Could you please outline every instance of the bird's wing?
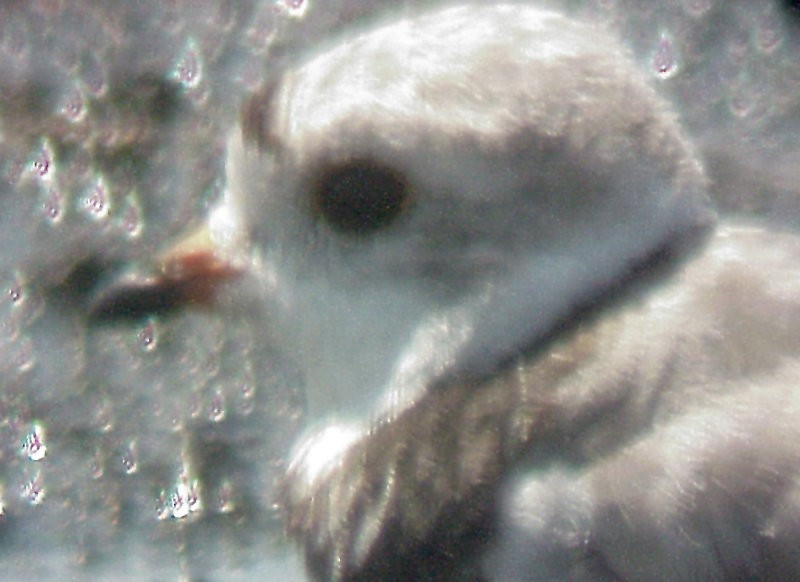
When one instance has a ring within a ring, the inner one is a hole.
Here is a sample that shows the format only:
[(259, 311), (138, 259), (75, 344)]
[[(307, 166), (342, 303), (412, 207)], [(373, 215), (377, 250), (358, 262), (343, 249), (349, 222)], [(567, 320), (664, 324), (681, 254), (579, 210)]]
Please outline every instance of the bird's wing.
[[(798, 399), (792, 387), (799, 370), (790, 362), (800, 350), (800, 339), (793, 332), (800, 322), (800, 239), (749, 227), (722, 227), (703, 252), (678, 271), (668, 284), (582, 323), (538, 353), (523, 358), (480, 386), (454, 382), (429, 391), (421, 401), (391, 422), (373, 426), (339, 457), (335, 469), (311, 483), (290, 469), (282, 491), (289, 533), (304, 542), (309, 568), (323, 579), (459, 579), (474, 568), (499, 504), (505, 507), (504, 533), (489, 562), (489, 571), (527, 580), (556, 563), (560, 580), (575, 568), (586, 568), (589, 578), (617, 572), (622, 579), (641, 579), (649, 574), (676, 572), (674, 579), (692, 579), (697, 572), (725, 573), (738, 558), (760, 576), (771, 573), (773, 554), (782, 549), (798, 520), (780, 514), (793, 485), (800, 449), (796, 445)], [(652, 535), (662, 562), (650, 562), (650, 551), (634, 555), (641, 533)], [(674, 570), (671, 551), (684, 551), (691, 560)], [(515, 469), (525, 475), (520, 484), (507, 478)], [(560, 530), (543, 515), (572, 525)], [(781, 533), (773, 545), (767, 532)]]

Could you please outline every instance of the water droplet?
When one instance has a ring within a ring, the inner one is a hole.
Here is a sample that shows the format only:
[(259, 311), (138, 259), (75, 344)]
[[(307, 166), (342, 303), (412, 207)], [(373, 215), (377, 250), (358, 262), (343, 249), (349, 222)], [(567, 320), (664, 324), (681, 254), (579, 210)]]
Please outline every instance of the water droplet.
[(56, 190), (51, 188), (47, 191), (42, 205), (42, 209), (45, 216), (51, 223), (56, 224), (62, 220), (63, 216), (64, 200), (60, 193)]
[(729, 106), (731, 113), (737, 117), (742, 118), (747, 117), (752, 111), (755, 105), (755, 98), (751, 91), (743, 85), (742, 86), (732, 87), (729, 99)]
[(36, 175), (41, 178), (45, 178), (48, 176), (50, 168), (50, 160), (44, 157), (36, 159), (32, 164), (33, 170)]
[(289, 16), (297, 18), (303, 17), (306, 13), (308, 8), (309, 2), (308, 0), (281, 0), (279, 4), (286, 12)]
[(109, 433), (114, 427), (114, 417), (112, 404), (108, 400), (104, 399), (97, 403), (95, 403), (94, 415), (94, 425), (96, 429), (103, 433)]
[(87, 111), (87, 107), (85, 98), (82, 92), (78, 89), (74, 89), (68, 93), (64, 99), (60, 109), (61, 114), (68, 120), (73, 123), (79, 123), (85, 119)]
[(166, 491), (162, 490), (159, 494), (156, 504), (156, 516), (158, 520), (165, 520), (170, 517), (170, 508), (168, 496)]
[(166, 491), (162, 491), (159, 497), (157, 505), (157, 515), (158, 519), (163, 520), (171, 517), (177, 519), (182, 519), (187, 517), (192, 513), (196, 512), (202, 509), (202, 505), (199, 493), (199, 486), (197, 480), (190, 482), (182, 478), (177, 484), (174, 490), (168, 495)]
[(96, 480), (102, 478), (104, 474), (104, 459), (101, 450), (98, 449), (93, 456), (90, 462), (89, 467), (92, 478)]
[(100, 176), (96, 181), (89, 189), (83, 199), (83, 208), (88, 215), (92, 218), (98, 220), (106, 218), (110, 211), (110, 197), (108, 189), (104, 179)]
[(224, 480), (218, 489), (215, 498), (215, 506), (217, 512), (223, 514), (230, 513), (236, 509), (235, 503), (233, 499), (233, 486), (228, 480)]
[(157, 334), (154, 322), (148, 321), (142, 329), (138, 333), (137, 338), (141, 350), (145, 352), (151, 352), (155, 350), (157, 346)]
[(657, 76), (664, 79), (674, 76), (677, 70), (677, 62), (673, 44), (667, 35), (662, 34), (653, 54), (652, 61), (653, 68)]
[(255, 395), (255, 388), (254, 384), (248, 382), (241, 385), (240, 392), (243, 398), (249, 400), (253, 399)]
[(13, 346), (14, 352), (12, 356), (13, 365), (14, 365), (19, 373), (23, 373), (32, 369), (35, 362), (34, 350), (31, 340), (26, 337), (22, 337)]
[(208, 419), (216, 423), (223, 421), (226, 415), (224, 396), (220, 390), (217, 390), (212, 397), (208, 412)]
[(188, 506), (189, 512), (192, 513), (198, 511), (202, 509), (202, 504), (201, 499), (199, 493), (199, 486), (198, 481), (194, 480), (188, 487), (186, 494), (186, 498)]
[(81, 74), (82, 81), (89, 90), (96, 96), (102, 96), (105, 92), (107, 88), (105, 71), (98, 60), (90, 54), (83, 63)]
[[(276, 20), (273, 8), (277, 4), (273, 4), (267, 9), (261, 9), (252, 17), (251, 22), (245, 34), (245, 40), (248, 46), (250, 53), (256, 55), (262, 55), (266, 53), (272, 45), (277, 30), (276, 25)], [(259, 71), (258, 76), (257, 86), (260, 86), (263, 76)], [(262, 67), (260, 60), (258, 60), (257, 68), (260, 72)]]
[(21, 497), (33, 506), (39, 505), (43, 502), (45, 495), (44, 480), (41, 472), (37, 472), (33, 477), (22, 485), (21, 490)]
[(237, 411), (244, 416), (248, 415), (254, 410), (255, 385), (249, 382), (244, 382), (239, 389), (239, 395)]
[(201, 415), (202, 411), (201, 398), (195, 393), (193, 393), (188, 396), (186, 407), (189, 414), (190, 418), (196, 419)]
[(133, 200), (128, 199), (121, 214), (121, 225), (122, 229), (127, 236), (132, 239), (139, 237), (143, 227), (141, 213), (137, 203)]
[(29, 432), (25, 436), (22, 443), (22, 453), (33, 461), (37, 461), (41, 460), (45, 457), (47, 449), (44, 440), (44, 429), (40, 424), (34, 423)]
[(54, 163), (54, 155), (51, 146), (46, 140), (37, 153), (35, 153), (30, 163), (31, 173), (37, 178), (43, 181), (48, 181), (52, 180), (55, 168)]
[(136, 473), (138, 469), (136, 450), (136, 443), (132, 440), (123, 450), (121, 454), (121, 461), (124, 472), (129, 475)]
[(11, 303), (16, 306), (22, 305), (25, 298), (25, 295), (23, 289), (23, 285), (19, 278), (15, 278), (15, 280), (10, 283), (7, 288), (7, 296)]
[(195, 89), (199, 84), (202, 77), (202, 66), (200, 58), (195, 42), (190, 40), (187, 44), (186, 48), (176, 64), (173, 74), (175, 79), (189, 89)]
[(765, 15), (760, 18), (756, 32), (756, 44), (759, 50), (764, 54), (770, 54), (774, 52), (777, 47), (781, 44), (782, 39), (780, 26), (775, 17), (770, 15)]

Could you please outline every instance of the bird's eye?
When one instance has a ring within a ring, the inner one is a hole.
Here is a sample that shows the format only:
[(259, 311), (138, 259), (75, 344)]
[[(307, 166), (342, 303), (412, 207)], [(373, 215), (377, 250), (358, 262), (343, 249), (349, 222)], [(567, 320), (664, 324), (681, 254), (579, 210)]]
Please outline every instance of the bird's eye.
[(359, 235), (371, 233), (391, 224), (407, 207), (410, 196), (409, 187), (403, 175), (395, 169), (369, 161), (354, 161), (328, 169), (323, 172), (314, 192), (314, 209), (333, 228), (341, 232)]

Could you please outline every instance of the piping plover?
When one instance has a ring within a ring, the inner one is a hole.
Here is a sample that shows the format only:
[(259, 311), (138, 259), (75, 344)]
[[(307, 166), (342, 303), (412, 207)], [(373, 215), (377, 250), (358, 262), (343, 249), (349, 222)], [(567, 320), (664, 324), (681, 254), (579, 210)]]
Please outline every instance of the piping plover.
[(716, 223), (701, 165), (669, 105), (659, 97), (616, 40), (598, 28), (534, 6), (451, 6), (399, 19), (342, 40), (280, 75), (250, 99), (228, 144), (228, 207), (252, 254), (249, 267), (271, 330), (305, 372), (310, 424), (290, 458), (280, 495), (288, 534), (302, 546), (310, 574), (318, 580), (610, 580), (781, 579), (800, 568), (796, 545), (800, 516), (798, 489), (800, 394), (797, 389), (800, 310), (800, 240), (752, 225)]

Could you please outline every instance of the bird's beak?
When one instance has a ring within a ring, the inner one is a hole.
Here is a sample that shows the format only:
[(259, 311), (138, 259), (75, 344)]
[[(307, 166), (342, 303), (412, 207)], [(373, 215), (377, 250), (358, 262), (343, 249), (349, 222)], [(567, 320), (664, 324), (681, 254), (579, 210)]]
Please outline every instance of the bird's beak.
[(245, 274), (247, 263), (238, 244), (230, 244), (230, 237), (219, 237), (210, 221), (206, 221), (199, 227), (180, 237), (152, 260), (128, 269), (102, 286), (92, 299), (89, 307), (90, 317), (96, 320), (129, 319), (162, 313), (188, 306), (208, 307), (213, 304), (222, 285)]
[(226, 249), (221, 247), (212, 236), (211, 229), (208, 223), (204, 223), (198, 228), (179, 239), (159, 255), (157, 263), (162, 278), (166, 281), (188, 284), (194, 282), (204, 284), (213, 284), (220, 281), (224, 281), (241, 274), (243, 267), (242, 263), (237, 264), (237, 258)]

